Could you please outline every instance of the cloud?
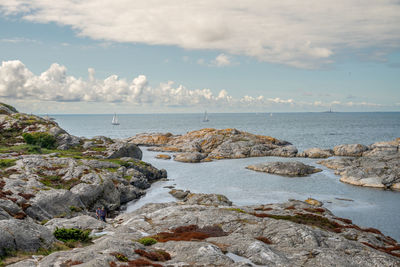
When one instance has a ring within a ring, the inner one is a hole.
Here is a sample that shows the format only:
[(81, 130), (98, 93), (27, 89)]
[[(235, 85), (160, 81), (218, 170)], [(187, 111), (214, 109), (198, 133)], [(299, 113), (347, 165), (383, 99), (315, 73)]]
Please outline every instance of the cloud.
[[(86, 80), (67, 75), (67, 68), (56, 63), (52, 64), (48, 69), (39, 75), (35, 75), (19, 60), (3, 61), (0, 67), (0, 98), (16, 101), (28, 101), (33, 103), (46, 102), (56, 102), (63, 105), (68, 102), (81, 102), (89, 104), (98, 103), (109, 103), (118, 105), (122, 104), (131, 106), (155, 108), (159, 110), (166, 108), (192, 108), (196, 109), (211, 108), (224, 111), (241, 110), (265, 110), (265, 108), (282, 109), (322, 107), (328, 108), (334, 106), (348, 108), (377, 108), (388, 107), (381, 104), (366, 102), (342, 102), (338, 101), (324, 102), (320, 100), (312, 102), (301, 102), (292, 98), (284, 99), (279, 97), (253, 96), (246, 95), (238, 98), (231, 96), (225, 88), (214, 94), (209, 88), (197, 89), (189, 89), (182, 85), (177, 85), (171, 80), (153, 87), (145, 75), (139, 75), (131, 80), (112, 75), (104, 79), (97, 79), (94, 68), (88, 68), (88, 76)], [(399, 104), (394, 104), (390, 107), (394, 107)]]
[(213, 65), (220, 67), (227, 66), (231, 65), (230, 57), (229, 56), (222, 53), (223, 54), (219, 54), (212, 63), (213, 63)]
[(244, 1), (220, 0), (187, 1), (171, 0), (167, 1), (159, 0), (145, 1), (107, 0), (103, 1), (91, 0), (82, 1), (68, 0), (59, 1), (45, 0), (9, 0), (0, 2), (0, 11), (7, 16), (20, 15), (24, 20), (41, 23), (55, 22), (60, 25), (67, 25), (73, 28), (79, 36), (86, 36), (96, 40), (127, 43), (142, 43), (152, 45), (171, 45), (189, 49), (216, 50), (233, 55), (246, 55), (262, 61), (284, 64), (301, 68), (315, 68), (333, 62), (333, 55), (351, 52), (364, 55), (367, 50), (381, 61), (389, 51), (400, 48), (400, 3), (394, 0), (364, 0), (361, 6), (359, 0), (317, 1), (313, 0), (303, 1), (268, 1), (254, 0)]

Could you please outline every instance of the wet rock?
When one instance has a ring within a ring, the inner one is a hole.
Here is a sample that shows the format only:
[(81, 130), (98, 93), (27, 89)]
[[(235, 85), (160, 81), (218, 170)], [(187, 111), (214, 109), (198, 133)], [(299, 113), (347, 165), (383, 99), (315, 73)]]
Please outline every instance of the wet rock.
[(139, 178), (134, 177), (134, 178), (131, 179), (130, 183), (134, 186), (140, 189), (145, 189), (150, 188), (151, 185), (150, 184), (147, 180), (147, 179), (141, 177)]
[(220, 194), (209, 194), (193, 193), (189, 193), (184, 200), (187, 204), (207, 205), (226, 206), (232, 206), (232, 202), (225, 196)]
[(190, 192), (189, 190), (183, 191), (185, 190), (177, 189), (173, 189), (169, 191), (169, 195), (170, 194), (174, 197), (180, 200), (182, 200), (186, 198)]
[(206, 158), (207, 156), (208, 155), (204, 153), (192, 152), (189, 152), (185, 153), (180, 153), (174, 156), (174, 160), (176, 161), (190, 163), (197, 163)]
[(400, 153), (396, 153), (383, 156), (368, 157), (366, 156), (355, 158), (340, 158), (321, 161), (319, 163), (327, 167), (335, 170), (341, 176), (340, 181), (354, 185), (369, 187), (394, 189), (395, 191), (400, 185)]
[(321, 171), (321, 169), (316, 168), (312, 166), (303, 164), (303, 163), (295, 161), (296, 162), (269, 162), (252, 165), (247, 166), (248, 169), (268, 173), (294, 177), (297, 176), (306, 176)]
[(368, 150), (368, 147), (364, 145), (358, 144), (342, 144), (344, 145), (335, 146), (333, 150), (335, 155), (338, 156), (346, 156), (357, 157), (362, 156), (363, 153)]

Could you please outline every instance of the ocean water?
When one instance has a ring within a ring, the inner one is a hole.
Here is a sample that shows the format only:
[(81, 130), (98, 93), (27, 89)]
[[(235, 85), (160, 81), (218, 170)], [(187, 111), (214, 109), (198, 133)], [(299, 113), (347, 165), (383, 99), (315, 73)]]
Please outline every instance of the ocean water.
[[(143, 160), (159, 168), (167, 169), (169, 181), (154, 183), (144, 198), (129, 204), (126, 211), (130, 211), (150, 202), (174, 201), (164, 186), (174, 186), (181, 189), (187, 189), (193, 192), (216, 193), (224, 194), (237, 205), (263, 204), (286, 201), (291, 198), (303, 200), (310, 197), (323, 201), (325, 206), (339, 216), (349, 218), (361, 226), (378, 228), (384, 233), (400, 241), (400, 192), (395, 192), (354, 186), (342, 183), (334, 172), (318, 164), (316, 159), (286, 158), (267, 157), (224, 160), (197, 164), (181, 163), (170, 160), (155, 159), (156, 152), (152, 152), (142, 147), (144, 153)], [(209, 114), (209, 122), (202, 122), (203, 114), (169, 114), (119, 115), (120, 126), (111, 126), (112, 115), (53, 115), (59, 125), (72, 134), (79, 136), (91, 137), (101, 135), (113, 138), (124, 138), (145, 132), (170, 132), (176, 134), (183, 134), (189, 131), (205, 128), (235, 128), (253, 133), (272, 136), (293, 143), (300, 151), (311, 147), (332, 148), (337, 144), (354, 143), (369, 144), (379, 141), (388, 141), (400, 136), (400, 113), (291, 113), (257, 114), (253, 113), (235, 114)], [(276, 160), (283, 161), (297, 160), (322, 168), (323, 172), (300, 178), (290, 178), (251, 171), (244, 167), (252, 164)], [(340, 200), (351, 199), (352, 201)]]

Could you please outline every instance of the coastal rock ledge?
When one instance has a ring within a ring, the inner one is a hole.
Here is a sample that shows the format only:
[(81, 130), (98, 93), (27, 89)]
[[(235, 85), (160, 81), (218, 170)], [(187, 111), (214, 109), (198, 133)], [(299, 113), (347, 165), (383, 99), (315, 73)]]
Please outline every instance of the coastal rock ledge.
[(153, 151), (174, 152), (180, 153), (173, 158), (177, 161), (194, 163), (195, 162), (205, 162), (217, 159), (225, 159), (268, 156), (295, 157), (298, 151), (291, 143), (267, 136), (256, 135), (234, 129), (223, 129), (221, 130), (209, 128), (189, 132), (183, 135), (174, 135), (170, 133), (163, 134), (161, 133), (139, 134), (126, 139), (125, 141), (133, 144), (145, 146), (155, 146), (149, 149)]
[(394, 240), (382, 234), (379, 230), (371, 228), (364, 229), (353, 224), (350, 220), (337, 217), (325, 208), (313, 206), (301, 201), (294, 200), (285, 203), (238, 207), (209, 203), (201, 205), (192, 203), (150, 203), (135, 211), (118, 216), (102, 231), (103, 235), (88, 246), (71, 250), (57, 252), (41, 258), (28, 259), (9, 266), (15, 267), (58, 266), (71, 266), (71, 265), (96, 267), (111, 266), (225, 266), (229, 267), (262, 265), (271, 266), (400, 266), (400, 245)]
[(245, 168), (260, 172), (264, 172), (272, 174), (294, 177), (299, 176), (306, 176), (314, 173), (321, 172), (322, 170), (309, 165), (306, 165), (297, 161), (292, 162), (270, 162), (262, 163), (254, 165), (250, 165)]

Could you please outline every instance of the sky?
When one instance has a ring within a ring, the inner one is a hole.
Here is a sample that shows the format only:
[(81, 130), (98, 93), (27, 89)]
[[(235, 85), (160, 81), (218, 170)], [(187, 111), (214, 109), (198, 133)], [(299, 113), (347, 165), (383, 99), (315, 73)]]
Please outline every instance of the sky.
[(369, 0), (305, 1), (287, 0), (275, 1), (253, 0), (205, 0), (201, 1), (183, 0), (85, 0), (0, 0), (0, 101), (13, 105), (22, 112), (43, 114), (132, 113), (232, 112), (317, 112), (329, 110), (338, 111), (400, 111), (400, 0)]

